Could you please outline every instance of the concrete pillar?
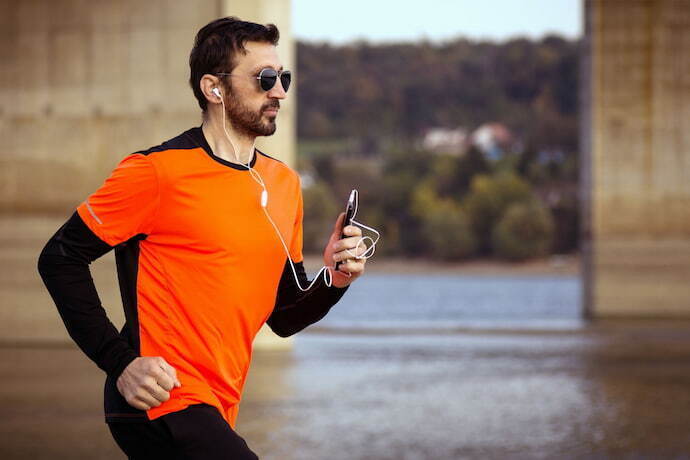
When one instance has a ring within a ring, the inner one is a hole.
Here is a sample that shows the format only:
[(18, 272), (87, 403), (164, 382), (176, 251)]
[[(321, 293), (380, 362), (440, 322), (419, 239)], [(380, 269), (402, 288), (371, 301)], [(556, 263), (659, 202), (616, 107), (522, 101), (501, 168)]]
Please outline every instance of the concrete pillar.
[(587, 206), (584, 234), (587, 312), (592, 316), (690, 317), (690, 164), (690, 3), (686, 0), (629, 0), (625, 2), (591, 0), (586, 2), (585, 91), (589, 90), (589, 102), (583, 105), (583, 197)]
[(99, 185), (120, 159), (129, 153), (154, 145), (200, 122), (199, 110), (188, 84), (188, 57), (196, 30), (218, 15), (218, 3), (201, 0), (178, 2), (155, 0), (143, 2), (131, 0), (24, 0), (20, 1), (6, 0), (0, 3), (0, 169), (0, 211), (46, 211), (67, 212)]
[[(48, 211), (67, 212), (99, 186), (118, 161), (127, 154), (159, 143), (200, 122), (200, 112), (188, 83), (188, 58), (197, 30), (215, 18), (232, 14), (261, 23), (274, 22), (281, 28), (280, 54), (286, 68), (294, 68), (294, 48), (290, 26), (290, 1), (229, 1), (188, 0), (184, 1), (148, 0), (144, 2), (133, 0), (2, 0), (0, 4), (0, 181), (0, 211)], [(294, 84), (279, 116), (279, 127), (276, 135), (259, 142), (259, 148), (292, 165), (295, 160), (296, 104)]]

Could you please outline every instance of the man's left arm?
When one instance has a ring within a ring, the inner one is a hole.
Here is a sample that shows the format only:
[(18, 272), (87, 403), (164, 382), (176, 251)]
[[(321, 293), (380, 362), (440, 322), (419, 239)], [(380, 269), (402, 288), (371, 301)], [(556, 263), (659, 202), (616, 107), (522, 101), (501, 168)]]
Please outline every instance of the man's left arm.
[[(343, 261), (336, 272), (330, 268), (332, 279), (331, 287), (327, 286), (321, 277), (308, 292), (303, 292), (297, 287), (290, 264), (287, 260), (280, 280), (275, 307), (267, 323), (275, 333), (282, 337), (286, 337), (294, 334), (323, 318), (333, 305), (337, 303), (354, 280), (361, 276), (364, 271), (366, 259), (356, 260), (346, 251), (358, 255), (363, 254), (366, 249), (362, 244), (358, 250), (357, 245), (361, 237), (361, 229), (355, 226), (347, 226), (343, 231), (346, 237), (341, 239), (340, 230), (345, 213), (341, 213), (337, 221), (324, 253), (324, 262), (326, 266), (333, 267), (335, 262)], [(302, 262), (293, 264), (301, 286), (306, 286), (310, 283), (307, 277)]]

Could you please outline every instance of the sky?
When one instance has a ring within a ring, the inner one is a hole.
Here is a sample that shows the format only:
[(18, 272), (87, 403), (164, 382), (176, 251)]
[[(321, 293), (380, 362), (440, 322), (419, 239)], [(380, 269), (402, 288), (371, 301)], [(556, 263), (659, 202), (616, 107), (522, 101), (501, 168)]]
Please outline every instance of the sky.
[(460, 36), (475, 39), (502, 41), (518, 36), (540, 38), (549, 33), (556, 33), (569, 38), (581, 37), (583, 0), (423, 0), (419, 1), (391, 0), (351, 0), (332, 2), (321, 0), (292, 0), (293, 16), (293, 31), (296, 37), (301, 40), (343, 43), (361, 39), (376, 42), (407, 41), (417, 41), (425, 38), (432, 41), (449, 40)]

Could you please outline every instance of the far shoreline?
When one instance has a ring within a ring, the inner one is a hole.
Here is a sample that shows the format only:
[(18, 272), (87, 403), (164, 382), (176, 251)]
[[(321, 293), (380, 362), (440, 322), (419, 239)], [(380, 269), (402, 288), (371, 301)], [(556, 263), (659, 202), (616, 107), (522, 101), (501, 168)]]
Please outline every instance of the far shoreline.
[[(568, 254), (566, 255), (553, 255), (546, 258), (535, 259), (519, 262), (514, 262), (486, 259), (481, 259), (458, 262), (446, 262), (435, 260), (414, 258), (410, 259), (375, 256), (367, 262), (366, 271), (370, 273), (401, 274), (423, 274), (497, 276), (581, 276), (580, 258), (578, 254)], [(306, 271), (311, 272), (324, 263), (319, 255), (305, 255), (304, 261)]]

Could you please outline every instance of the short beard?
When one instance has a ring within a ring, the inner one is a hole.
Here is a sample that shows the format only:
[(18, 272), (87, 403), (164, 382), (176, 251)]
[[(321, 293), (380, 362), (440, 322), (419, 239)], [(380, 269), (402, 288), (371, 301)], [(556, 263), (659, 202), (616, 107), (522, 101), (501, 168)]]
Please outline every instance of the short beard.
[(239, 133), (250, 137), (265, 136), (269, 136), (275, 133), (276, 129), (276, 116), (269, 117), (267, 122), (262, 121), (262, 115), (264, 110), (273, 107), (279, 107), (279, 100), (270, 101), (260, 107), (259, 112), (254, 112), (244, 105), (235, 95), (231, 89), (225, 92), (228, 96), (225, 102), (226, 111), (226, 115), (233, 129)]

